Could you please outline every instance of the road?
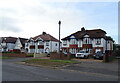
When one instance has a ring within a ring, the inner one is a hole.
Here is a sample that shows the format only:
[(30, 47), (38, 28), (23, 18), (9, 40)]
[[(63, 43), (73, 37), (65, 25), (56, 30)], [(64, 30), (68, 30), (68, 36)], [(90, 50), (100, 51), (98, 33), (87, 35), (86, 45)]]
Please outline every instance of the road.
[[(93, 70), (88, 71), (90, 69), (86, 69), (87, 71), (86, 71), (83, 69), (82, 69), (78, 71), (75, 70), (71, 68), (72, 69), (68, 68), (71, 66), (60, 68), (61, 69), (55, 69), (43, 67), (28, 66), (28, 65), (17, 64), (14, 62), (19, 61), (25, 60), (28, 58), (18, 58), (14, 59), (6, 59), (2, 61), (2, 80), (5, 81), (118, 81), (118, 77), (115, 72), (115, 74), (110, 74), (98, 73), (97, 74), (97, 70), (95, 70), (96, 72), (90, 72)], [(111, 72), (110, 70), (108, 73)], [(83, 68), (82, 66), (81, 68)]]

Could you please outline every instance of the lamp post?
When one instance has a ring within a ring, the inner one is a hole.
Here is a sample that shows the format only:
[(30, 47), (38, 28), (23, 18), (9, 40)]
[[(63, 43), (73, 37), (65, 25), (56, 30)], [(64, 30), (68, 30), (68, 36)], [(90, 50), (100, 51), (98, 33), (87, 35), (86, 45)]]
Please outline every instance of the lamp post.
[(59, 25), (59, 54), (60, 52), (60, 30), (61, 22), (60, 19), (58, 23)]

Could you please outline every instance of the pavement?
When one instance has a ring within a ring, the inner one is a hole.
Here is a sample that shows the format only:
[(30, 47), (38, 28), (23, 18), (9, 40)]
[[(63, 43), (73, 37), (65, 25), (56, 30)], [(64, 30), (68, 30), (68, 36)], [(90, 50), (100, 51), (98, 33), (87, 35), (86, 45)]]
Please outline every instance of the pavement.
[(32, 59), (30, 58), (17, 58), (13, 59), (6, 59), (2, 61), (2, 80), (5, 81), (118, 81), (118, 62), (116, 61), (109, 63), (104, 63), (99, 60), (95, 60), (87, 59), (89, 60), (81, 59), (75, 59), (81, 62), (78, 64), (73, 64), (65, 66), (62, 66), (58, 68), (52, 69), (54, 68), (50, 68), (39, 66), (40, 67), (26, 65), (24, 64), (16, 64), (16, 62), (19, 62), (25, 60)]

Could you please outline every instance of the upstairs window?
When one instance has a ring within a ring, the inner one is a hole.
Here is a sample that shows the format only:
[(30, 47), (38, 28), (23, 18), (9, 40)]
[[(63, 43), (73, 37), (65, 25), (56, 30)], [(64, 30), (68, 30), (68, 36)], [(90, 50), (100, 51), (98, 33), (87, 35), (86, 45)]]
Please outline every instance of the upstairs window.
[(101, 39), (96, 39), (96, 45), (100, 45), (101, 43)]
[(54, 45), (57, 46), (57, 43)]
[(26, 47), (28, 47), (28, 43), (26, 43)]
[(75, 39), (71, 39), (70, 42), (70, 44), (78, 44), (78, 41)]
[(84, 38), (83, 40), (83, 44), (91, 44), (91, 42), (90, 38)]
[(49, 46), (49, 41), (46, 41), (46, 46)]
[(30, 41), (30, 44), (33, 45), (34, 45), (34, 41)]
[(64, 47), (65, 46), (67, 45), (67, 41), (65, 39), (63, 42)]
[(39, 40), (38, 43), (38, 45), (42, 45), (43, 43), (44, 42)]
[(107, 43), (110, 43), (110, 41), (107, 41)]

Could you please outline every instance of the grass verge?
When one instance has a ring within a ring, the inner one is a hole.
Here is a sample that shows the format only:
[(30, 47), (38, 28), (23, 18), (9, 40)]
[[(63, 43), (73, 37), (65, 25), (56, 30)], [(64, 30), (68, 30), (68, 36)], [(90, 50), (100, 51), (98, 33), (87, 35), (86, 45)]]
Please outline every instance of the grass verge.
[(79, 63), (77, 61), (69, 60), (57, 60), (43, 59), (33, 59), (24, 61), (22, 61), (28, 64), (32, 64), (45, 66), (56, 67), (70, 64), (77, 63)]
[(0, 55), (0, 59), (12, 59), (13, 57), (1, 56)]

